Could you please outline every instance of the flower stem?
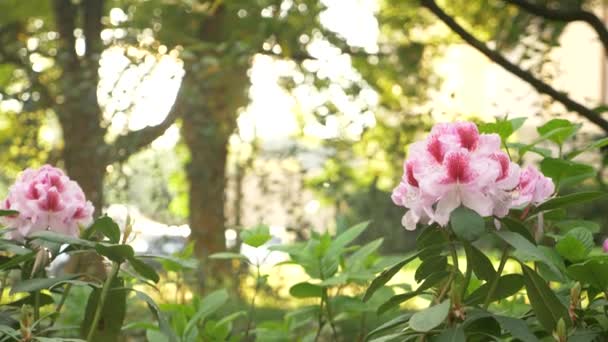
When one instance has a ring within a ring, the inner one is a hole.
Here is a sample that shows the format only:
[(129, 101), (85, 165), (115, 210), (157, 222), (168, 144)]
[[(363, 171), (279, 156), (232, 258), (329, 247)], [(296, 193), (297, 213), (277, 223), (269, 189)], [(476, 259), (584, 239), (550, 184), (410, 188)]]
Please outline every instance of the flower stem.
[(253, 295), (251, 301), (249, 309), (246, 329), (245, 336), (244, 340), (247, 341), (250, 332), (251, 326), (255, 312), (255, 303), (256, 297), (259, 291), (261, 280), (260, 282), (261, 277), (260, 270), (260, 265), (256, 263), (256, 279), (255, 281), (256, 283)]
[(115, 278), (120, 268), (120, 263), (116, 262), (112, 262), (112, 268), (104, 284), (99, 298), (90, 329), (87, 336), (87, 341), (90, 342), (92, 341), (99, 322), (105, 301), (106, 298), (114, 278)]
[(53, 316), (50, 323), (49, 328), (54, 326), (55, 323), (58, 318), (58, 317), (70, 291), (72, 287), (72, 283), (68, 283), (65, 288), (59, 303), (57, 305)]
[(463, 286), (461, 294), (461, 297), (463, 300), (467, 292), (472, 275), (472, 264), (473, 262), (471, 257), (471, 253), (469, 253), (471, 247), (469, 242), (465, 242), (466, 269), (464, 279)]
[(501, 258), (495, 278), (492, 281), (486, 298), (483, 305), (484, 310), (487, 310), (492, 300), (492, 297), (496, 289), (501, 275), (503, 271), (509, 256), (509, 247), (505, 246), (503, 249)]

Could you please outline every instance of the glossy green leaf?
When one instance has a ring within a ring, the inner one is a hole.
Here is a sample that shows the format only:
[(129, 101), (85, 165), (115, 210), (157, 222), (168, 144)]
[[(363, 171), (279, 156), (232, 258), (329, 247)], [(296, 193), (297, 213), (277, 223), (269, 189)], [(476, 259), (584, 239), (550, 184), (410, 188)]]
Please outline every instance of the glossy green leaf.
[(115, 262), (121, 263), (126, 260), (134, 257), (134, 252), (132, 247), (128, 245), (106, 245), (99, 243), (95, 245), (95, 250), (100, 254)]
[(514, 219), (510, 217), (505, 217), (500, 219), (500, 222), (505, 225), (507, 229), (518, 234), (522, 236), (532, 243), (534, 244), (535, 240), (530, 231), (521, 221)]
[(559, 220), (561, 221), (555, 222), (555, 226), (559, 228), (560, 233), (564, 234), (575, 228), (583, 228), (594, 234), (599, 233), (600, 231), (600, 225), (597, 223), (592, 221), (578, 220)]
[(401, 304), (419, 295), (419, 292), (415, 291), (396, 295), (392, 297), (387, 301), (380, 305), (377, 310), (377, 314), (380, 315), (388, 311), (397, 307)]
[(366, 291), (363, 298), (364, 302), (370, 299), (373, 294), (380, 288), (393, 278), (405, 265), (414, 260), (418, 257), (418, 254), (414, 254), (399, 262), (382, 272), (379, 276), (374, 279)]
[[(523, 277), (519, 274), (508, 274), (500, 277), (497, 285), (490, 301), (493, 302), (512, 296), (521, 290), (524, 286)], [(490, 287), (490, 283), (485, 283), (470, 294), (470, 296), (464, 301), (470, 305), (475, 305), (483, 303), (488, 295), (488, 292)]]
[(150, 311), (158, 322), (160, 331), (167, 337), (170, 342), (178, 342), (178, 338), (175, 334), (170, 325), (167, 319), (153, 299), (145, 293), (134, 289), (128, 289), (131, 291), (135, 292), (137, 297), (142, 300), (146, 303)]
[(439, 304), (432, 306), (421, 311), (415, 313), (411, 318), (409, 322), (411, 328), (416, 331), (421, 332), (427, 332), (435, 328), (444, 322), (447, 317), (451, 307), (451, 301), (448, 299)]
[(553, 158), (544, 158), (540, 164), (540, 168), (543, 174), (561, 185), (569, 185), (574, 184), (588, 178), (593, 177), (596, 173), (595, 169), (589, 165), (561, 159)]
[(440, 271), (446, 270), (447, 266), (447, 256), (437, 256), (435, 257), (429, 258), (423, 261), (420, 266), (416, 270), (414, 278), (416, 282), (420, 282), (425, 279), (431, 274)]
[(0, 210), (0, 217), (7, 216), (18, 215), (19, 213), (18, 211), (12, 210)]
[(60, 244), (66, 244), (92, 248), (95, 247), (95, 243), (91, 241), (86, 240), (77, 238), (67, 235), (58, 233), (51, 231), (38, 231), (29, 235), (28, 238), (29, 240), (40, 239), (40, 240), (52, 242)]
[(531, 211), (536, 212), (544, 211), (552, 209), (559, 208), (591, 201), (599, 199), (606, 196), (607, 192), (591, 191), (585, 192), (579, 192), (559, 197), (553, 198), (543, 203), (536, 208)]
[(574, 124), (567, 120), (563, 119), (552, 119), (543, 125), (537, 128), (538, 133), (542, 136), (549, 140), (554, 142), (559, 145), (563, 145), (565, 141), (571, 137), (579, 130), (582, 125), (578, 124)]
[(567, 260), (574, 262), (582, 260), (590, 253), (594, 245), (592, 233), (588, 230), (584, 228), (579, 227), (571, 230), (562, 238), (557, 243), (555, 247), (558, 253)]
[(399, 326), (404, 325), (408, 322), (412, 315), (412, 313), (405, 313), (407, 314), (400, 315), (381, 325), (375, 329), (368, 333), (366, 339), (369, 339), (371, 336), (391, 330)]
[(540, 261), (546, 264), (550, 268), (557, 273), (560, 273), (557, 267), (548, 256), (539, 249), (533, 244), (525, 238), (519, 234), (509, 231), (502, 231), (496, 232), (496, 235), (514, 248), (517, 255), (525, 261)]
[[(121, 335), (121, 330), (126, 314), (127, 289), (124, 286), (124, 280), (117, 277), (113, 281), (102, 308), (100, 321), (96, 327), (94, 337), (92, 341), (96, 342), (117, 341)], [(94, 314), (98, 305), (102, 289), (94, 289), (89, 296), (85, 311), (85, 315), (81, 325), (81, 335), (86, 337), (90, 330), (93, 320)]]
[(229, 297), (228, 293), (225, 289), (221, 289), (213, 292), (204, 297), (200, 305), (200, 308), (197, 312), (188, 322), (183, 333), (183, 336), (189, 336), (191, 331), (196, 326), (202, 321), (221, 308), (228, 301)]
[(583, 152), (608, 146), (608, 137), (606, 137), (598, 140), (592, 143), (581, 149), (575, 150), (571, 152), (566, 155), (566, 159), (572, 159), (574, 158)]
[(437, 336), (432, 339), (433, 342), (466, 342), (466, 338), (464, 330), (461, 325), (456, 327), (452, 327), (448, 329), (444, 330)]
[(29, 279), (23, 280), (16, 284), (11, 288), (11, 294), (22, 292), (31, 292), (40, 290), (45, 289), (49, 289), (55, 286), (57, 286), (75, 279), (80, 275), (70, 274), (60, 276), (51, 278), (39, 278)]
[(32, 260), (36, 257), (36, 253), (34, 252), (29, 252), (31, 253), (15, 256), (10, 258), (6, 261), (0, 264), (0, 271), (6, 270), (17, 267), (22, 263)]
[(495, 133), (499, 135), (504, 143), (515, 131), (516, 131), (523, 125), (527, 118), (525, 117), (515, 118), (506, 120), (502, 120), (491, 123), (482, 123), (478, 125), (480, 133)]
[(567, 273), (571, 278), (584, 284), (589, 284), (598, 289), (604, 290), (608, 288), (608, 256), (600, 256), (598, 257), (593, 257), (586, 261), (572, 265), (567, 268)]
[(462, 206), (452, 211), (450, 218), (450, 225), (456, 236), (465, 241), (476, 241), (485, 231), (485, 223), (482, 217), (474, 211), (468, 208)]
[(552, 332), (555, 328), (558, 321), (562, 319), (569, 324), (570, 321), (567, 309), (557, 297), (554, 291), (548, 286), (546, 281), (533, 270), (524, 264), (521, 264), (526, 292), (536, 317), (546, 331)]
[(493, 316), (503, 329), (508, 332), (514, 337), (524, 342), (536, 342), (540, 340), (530, 331), (529, 325), (523, 320), (511, 317), (497, 315)]
[(289, 291), (290, 295), (296, 298), (318, 298), (322, 297), (323, 291), (322, 286), (317, 285), (306, 282), (302, 282), (292, 286)]
[(85, 232), (85, 236), (91, 237), (94, 232), (98, 232), (102, 234), (109, 239), (110, 243), (117, 244), (120, 240), (120, 229), (116, 223), (108, 216), (102, 216), (95, 221)]
[(337, 236), (335, 238), (330, 244), (326, 255), (336, 255), (340, 254), (343, 249), (365, 231), (369, 225), (370, 221), (366, 221), (358, 224), (348, 229)]
[(471, 265), (473, 272), (477, 277), (479, 279), (488, 281), (496, 276), (496, 272), (489, 258), (482, 252), (474, 246), (470, 244), (465, 244), (465, 251), (469, 256), (469, 260), (471, 260)]
[(129, 263), (137, 273), (143, 277), (156, 283), (160, 280), (159, 274), (155, 271), (153, 267), (135, 257), (128, 258)]
[(251, 229), (243, 230), (241, 233), (241, 240), (246, 244), (253, 247), (259, 247), (263, 245), (267, 242), (272, 238), (269, 227), (266, 225), (259, 225)]

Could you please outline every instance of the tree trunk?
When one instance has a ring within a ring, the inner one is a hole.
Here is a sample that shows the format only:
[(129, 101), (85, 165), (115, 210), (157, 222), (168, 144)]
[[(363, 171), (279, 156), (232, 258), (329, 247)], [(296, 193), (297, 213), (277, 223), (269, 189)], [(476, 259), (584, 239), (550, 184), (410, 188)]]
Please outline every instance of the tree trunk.
[(187, 174), (189, 182), (189, 222), (191, 230), (191, 240), (195, 242), (197, 255), (203, 262), (209, 254), (225, 250), (225, 218), (224, 209), (225, 205), (226, 165), (229, 139), (236, 127), (237, 109), (247, 103), (247, 92), (249, 85), (246, 66), (232, 65), (218, 71), (215, 76), (202, 80), (192, 73), (187, 73), (182, 85), (185, 96), (180, 104), (182, 111), (182, 136), (190, 151), (190, 160), (187, 166)]

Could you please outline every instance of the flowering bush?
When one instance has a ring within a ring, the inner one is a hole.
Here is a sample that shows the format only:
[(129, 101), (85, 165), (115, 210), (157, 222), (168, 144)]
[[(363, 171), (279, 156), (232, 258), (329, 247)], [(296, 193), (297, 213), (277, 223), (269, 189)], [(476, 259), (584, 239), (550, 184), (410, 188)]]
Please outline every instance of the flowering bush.
[[(10, 239), (0, 241), (0, 271), (3, 275), (0, 290), (0, 299), (12, 273), (19, 273), (19, 279), (10, 283), (10, 294), (18, 299), (3, 305), (0, 311), (0, 341), (65, 341), (70, 340), (49, 338), (65, 332), (55, 326), (72, 286), (91, 288), (88, 301), (82, 304), (81, 336), (88, 341), (116, 341), (121, 333), (126, 313), (127, 298), (131, 295), (147, 304), (161, 323), (166, 321), (159, 308), (149, 296), (126, 284), (126, 279), (157, 282), (159, 277), (155, 270), (143, 260), (152, 256), (136, 256), (131, 246), (127, 244), (131, 231), (128, 225), (123, 234), (116, 223), (106, 216), (102, 216), (94, 222), (92, 217), (94, 209), (77, 183), (71, 180), (59, 169), (46, 165), (37, 170), (26, 169), (10, 188), (8, 196), (2, 203), (0, 211), (0, 222), (7, 227), (1, 231)], [(53, 277), (47, 276), (46, 267), (62, 253), (71, 257), (94, 256), (83, 261), (87, 266), (74, 273), (66, 273)], [(101, 270), (94, 273), (88, 272), (102, 260)], [(110, 272), (105, 270), (105, 263), (111, 263)], [(165, 329), (164, 334), (171, 336), (172, 332)], [(48, 312), (44, 315), (40, 314), (42, 309)]]
[(461, 205), (470, 208), (482, 216), (505, 217), (512, 207), (541, 203), (554, 192), (554, 186), (552, 181), (538, 172), (534, 167), (530, 166), (521, 173), (518, 165), (512, 162), (507, 154), (501, 150), (501, 140), (499, 134), (480, 134), (476, 125), (470, 122), (459, 122), (451, 124), (436, 124), (426, 140), (412, 144), (409, 150), (409, 157), (404, 164), (404, 176), (392, 196), (394, 203), (409, 209), (403, 218), (402, 223), (408, 230), (414, 230), (419, 221), (429, 224), (435, 222), (442, 226), (446, 226), (453, 211)]
[[(529, 145), (507, 142), (509, 137), (526, 119), (513, 119), (479, 126), (468, 122), (436, 125), (425, 141), (413, 144), (404, 165), (404, 176), (392, 195), (394, 203), (408, 209), (403, 219), (403, 226), (412, 231), (420, 222), (428, 225), (417, 238), (417, 252), (388, 268), (372, 282), (364, 296), (364, 300), (371, 298), (405, 265), (417, 259), (422, 262), (414, 274), (419, 288), (394, 296), (379, 307), (378, 312), (396, 310), (400, 304), (414, 297), (427, 297), (431, 303), (428, 308), (414, 313), (405, 313), (371, 332), (367, 337), (385, 341), (405, 341), (435, 338), (439, 341), (539, 340), (572, 341), (604, 341), (608, 339), (606, 315), (608, 308), (608, 256), (594, 251), (593, 234), (600, 230), (596, 223), (578, 219), (567, 219), (565, 208), (574, 204), (595, 200), (605, 195), (601, 192), (582, 192), (560, 195), (556, 193), (560, 186), (573, 185), (595, 174), (593, 167), (572, 160), (587, 150), (607, 145), (607, 138), (564, 154), (564, 142), (575, 134), (581, 126), (557, 118), (538, 128), (539, 138)], [(493, 241), (501, 247), (502, 254), (497, 268), (480, 248), (482, 241)], [(529, 152), (541, 155), (540, 171), (532, 166), (522, 169), (509, 157), (515, 153), (520, 161)], [(522, 309), (506, 314), (501, 305), (507, 297), (514, 303), (521, 299)], [(542, 142), (556, 145), (557, 156), (549, 149), (537, 145)], [(458, 253), (464, 253), (466, 260), (464, 269), (458, 258)], [(514, 271), (504, 275), (508, 261)]]
[[(50, 166), (25, 171), (13, 185), (0, 210), (0, 218), (9, 239), (0, 241), (0, 272), (20, 274), (10, 285), (12, 294), (19, 297), (0, 309), (0, 341), (51, 341), (64, 332), (54, 325), (73, 286), (91, 288), (80, 325), (81, 336), (89, 341), (113, 341), (133, 327), (146, 327), (146, 337), (150, 342), (181, 341), (354, 341), (608, 341), (608, 238), (601, 248), (594, 243), (600, 225), (583, 219), (568, 217), (567, 207), (603, 197), (606, 193), (594, 191), (562, 193), (596, 174), (593, 167), (574, 160), (585, 151), (608, 145), (608, 137), (577, 149), (564, 145), (581, 127), (557, 118), (538, 128), (539, 137), (529, 144), (509, 142), (509, 137), (523, 124), (524, 118), (479, 125), (463, 122), (436, 125), (425, 140), (410, 146), (402, 178), (391, 196), (396, 205), (407, 208), (402, 222), (407, 230), (419, 229), (415, 251), (406, 257), (378, 255), (383, 238), (359, 246), (355, 243), (370, 223), (359, 224), (350, 228), (338, 227), (336, 235), (313, 233), (307, 241), (268, 248), (288, 255), (287, 263), (300, 266), (308, 278), (289, 287), (289, 296), (306, 304), (288, 312), (283, 319), (259, 322), (257, 305), (258, 293), (271, 289), (260, 264), (239, 253), (225, 252), (212, 255), (211, 259), (230, 259), (255, 268), (252, 294), (246, 309), (226, 314), (230, 296), (225, 288), (192, 299), (191, 303), (159, 305), (133, 285), (157, 283), (160, 276), (144, 260), (150, 256), (136, 255), (127, 242), (131, 233), (128, 224), (123, 233), (112, 220), (104, 216), (91, 223), (92, 208), (79, 187), (59, 170)], [(111, 266), (100, 278), (83, 272), (48, 278), (44, 266), (63, 253), (72, 256), (91, 253)], [(134, 322), (124, 327), (128, 297), (147, 303), (158, 323)], [(268, 226), (241, 231), (240, 240), (254, 250), (262, 247), (272, 239)], [(193, 254), (190, 247), (162, 261), (164, 269), (178, 273), (193, 267), (190, 262), (181, 264), (179, 259)], [(399, 284), (393, 277), (414, 261), (420, 262), (413, 275), (417, 284)], [(413, 298), (426, 299), (429, 307), (415, 312), (403, 310), (401, 304)], [(539, 169), (531, 165), (522, 168), (519, 163), (531, 152), (540, 157)], [(495, 263), (486, 247), (493, 245), (500, 251), (499, 261)], [(40, 309), (46, 307), (48, 314), (42, 315)]]
[(94, 209), (91, 203), (87, 201), (83, 192), (79, 185), (67, 177), (60, 169), (46, 165), (37, 170), (29, 169), (25, 170), (11, 187), (8, 196), (0, 205), (0, 209), (17, 211), (14, 215), (2, 217), (1, 223), (11, 229), (11, 239), (20, 240), (36, 231), (48, 230), (76, 237), (80, 234), (79, 227), (86, 227), (92, 223)]

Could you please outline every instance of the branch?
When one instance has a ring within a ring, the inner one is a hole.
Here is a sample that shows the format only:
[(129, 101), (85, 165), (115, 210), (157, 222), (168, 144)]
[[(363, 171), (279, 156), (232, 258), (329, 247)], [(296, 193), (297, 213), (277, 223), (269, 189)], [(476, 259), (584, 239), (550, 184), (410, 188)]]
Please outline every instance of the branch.
[(86, 47), (85, 54), (88, 57), (99, 58), (103, 48), (101, 40), (102, 22), (101, 23), (104, 5), (104, 0), (87, 0), (82, 3), (84, 10), (84, 26), (83, 24)]
[(109, 163), (121, 162), (127, 160), (132, 155), (147, 146), (164, 133), (175, 121), (180, 114), (180, 109), (178, 103), (179, 92), (178, 96), (171, 110), (163, 122), (155, 126), (147, 127), (143, 129), (131, 132), (125, 135), (118, 137), (114, 143), (110, 146), (107, 157)]
[(538, 79), (528, 72), (522, 69), (508, 60), (499, 53), (489, 48), (483, 43), (470, 34), (451, 17), (438, 7), (434, 0), (421, 0), (421, 4), (435, 14), (438, 18), (467, 43), (483, 54), (488, 58), (505, 69), (529, 84), (540, 93), (545, 94), (564, 105), (569, 110), (578, 113), (601, 128), (601, 129), (608, 133), (608, 122), (595, 112), (570, 98), (564, 93), (558, 91), (546, 83)]
[(506, 2), (516, 6), (534, 15), (547, 19), (556, 21), (567, 22), (583, 21), (590, 25), (595, 30), (605, 49), (608, 53), (608, 31), (603, 21), (591, 12), (583, 10), (572, 10), (552, 9), (544, 6), (531, 3), (526, 0), (503, 0)]
[[(54, 10), (55, 22), (60, 38), (60, 43), (66, 54), (68, 64), (73, 68), (78, 67), (78, 58), (75, 49), (75, 40), (74, 31), (76, 27), (76, 8), (70, 0), (53, 0)], [(61, 58), (57, 59), (61, 61)]]

